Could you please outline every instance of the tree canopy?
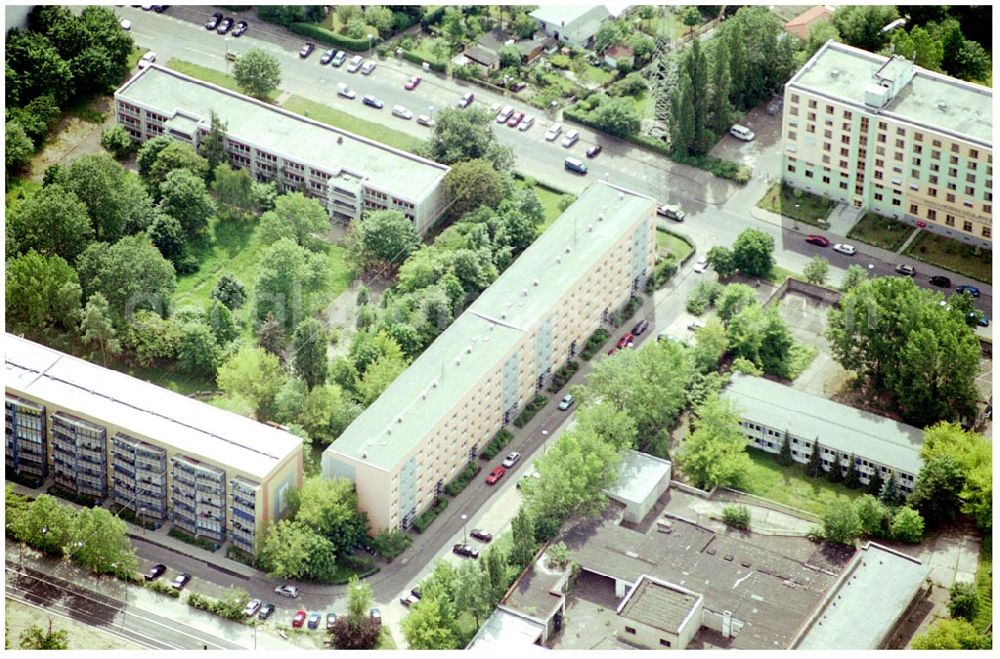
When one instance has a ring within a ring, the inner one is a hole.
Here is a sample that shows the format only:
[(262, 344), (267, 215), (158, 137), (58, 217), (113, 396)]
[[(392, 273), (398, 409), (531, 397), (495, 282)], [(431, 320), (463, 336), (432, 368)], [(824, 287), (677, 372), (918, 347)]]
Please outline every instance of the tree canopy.
[(108, 302), (116, 318), (126, 318), (139, 309), (149, 309), (163, 313), (174, 290), (176, 282), (173, 266), (161, 254), (146, 235), (141, 234), (123, 238), (113, 245), (102, 242), (92, 244), (82, 253), (77, 261), (77, 269), (84, 295), (88, 298), (94, 293), (101, 293)]
[(277, 89), (281, 81), (281, 70), (279, 62), (275, 56), (260, 48), (251, 48), (237, 58), (233, 68), (233, 76), (241, 89), (249, 95), (259, 99), (265, 98), (272, 92)]
[(499, 171), (510, 171), (514, 162), (513, 150), (509, 147), (500, 145), (493, 130), (494, 115), (484, 109), (470, 107), (465, 109), (453, 108), (446, 108), (437, 113), (431, 137), (425, 148), (427, 157), (437, 162), (449, 165), (471, 160), (483, 159), (489, 162), (493, 168)]
[(24, 255), (7, 261), (5, 274), (6, 288), (5, 305), (7, 326), (10, 330), (31, 336), (57, 326), (65, 330), (73, 327), (80, 311), (81, 299), (81, 289), (76, 271), (62, 258), (56, 255), (44, 256), (32, 249)]
[(710, 489), (719, 486), (739, 486), (750, 467), (750, 459), (746, 451), (746, 439), (739, 426), (740, 416), (727, 399), (711, 397), (697, 409), (693, 432), (685, 438), (677, 455), (678, 464), (699, 488)]
[(403, 263), (420, 244), (420, 239), (412, 222), (400, 212), (391, 210), (369, 212), (363, 219), (353, 224), (354, 233), (356, 242), (353, 250), (358, 261), (364, 267), (378, 266), (389, 269), (394, 269)]
[(19, 203), (7, 213), (6, 236), (6, 252), (8, 257), (34, 250), (45, 256), (59, 256), (72, 263), (93, 240), (94, 233), (89, 218), (87, 208), (74, 193), (57, 184), (51, 184), (42, 188)]

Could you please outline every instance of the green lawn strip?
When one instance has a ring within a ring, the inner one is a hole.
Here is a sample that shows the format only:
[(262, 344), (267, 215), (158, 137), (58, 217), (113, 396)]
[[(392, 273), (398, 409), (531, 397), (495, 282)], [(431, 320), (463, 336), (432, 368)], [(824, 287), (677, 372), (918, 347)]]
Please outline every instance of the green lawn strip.
[(293, 94), (281, 105), (285, 109), (307, 117), (402, 150), (413, 152), (421, 140), (409, 134), (358, 118), (350, 114)]
[(429, 63), (438, 63), (443, 64), (446, 62), (440, 62), (431, 51), (431, 47), (434, 43), (434, 38), (421, 38), (416, 43), (414, 48), (410, 49), (410, 52), (419, 56)]
[(328, 259), (329, 273), (328, 286), (319, 298), (324, 308), (348, 288), (357, 275), (349, 261), (346, 248), (336, 244), (328, 244), (325, 248)]
[(145, 53), (149, 50), (135, 45), (134, 46), (128, 58), (128, 68), (130, 71), (137, 66), (138, 62)]
[(758, 207), (810, 225), (821, 227), (826, 227), (826, 218), (835, 205), (835, 202), (802, 190), (799, 196), (791, 186), (775, 183), (758, 203)]
[(588, 65), (578, 77), (581, 81), (597, 83), (602, 86), (606, 85), (615, 80), (615, 73), (604, 68), (591, 65)]
[(795, 464), (787, 467), (779, 465), (775, 460), (775, 456), (756, 449), (748, 449), (752, 465), (746, 476), (743, 491), (776, 502), (820, 515), (824, 512), (827, 501), (831, 499), (844, 504), (849, 503), (866, 491), (862, 488), (852, 490), (841, 484), (830, 483), (824, 476), (814, 479), (807, 476), (804, 465)]
[(396, 650), (397, 646), (390, 629), (388, 626), (382, 626), (380, 633), (379, 641), (375, 649), (382, 650)]
[(904, 252), (904, 255), (962, 274), (982, 282), (992, 283), (992, 251), (974, 247), (928, 231), (922, 231)]
[(656, 243), (658, 253), (662, 258), (672, 254), (675, 258), (676, 262), (680, 263), (693, 251), (690, 245), (678, 237), (663, 230), (657, 229), (656, 236)]
[[(130, 365), (118, 360), (112, 356), (108, 358), (107, 367), (117, 370), (142, 380), (184, 395), (189, 395), (198, 391), (211, 391), (217, 388), (214, 380), (182, 372), (172, 368), (166, 369), (154, 367), (149, 368)], [(103, 365), (100, 361), (94, 363)]]
[(544, 232), (562, 213), (559, 207), (559, 202), (563, 194), (541, 186), (536, 185), (534, 189), (536, 195), (544, 210), (544, 221), (540, 228), (540, 232)]
[(779, 286), (788, 278), (793, 278), (801, 281), (805, 281), (805, 277), (801, 274), (774, 264), (769, 277), (764, 278), (766, 281)]
[[(213, 218), (205, 235), (191, 244), (191, 252), (200, 265), (195, 273), (177, 278), (178, 282), (172, 301), (175, 308), (182, 308), (189, 305), (203, 310), (210, 300), (210, 294), (218, 280), (224, 274), (231, 274), (242, 283), (249, 293), (255, 282), (262, 247), (256, 237), (256, 221), (223, 221)], [(249, 306), (249, 300), (244, 305), (244, 309)]]
[(913, 227), (892, 219), (869, 212), (850, 230), (847, 237), (856, 240), (894, 252), (898, 250), (913, 231)]
[[(244, 93), (240, 88), (233, 77), (222, 72), (196, 64), (175, 58), (171, 58), (166, 64), (167, 67), (194, 78), (220, 86), (239, 93)], [(268, 94), (266, 100), (273, 101), (282, 93), (280, 89)]]

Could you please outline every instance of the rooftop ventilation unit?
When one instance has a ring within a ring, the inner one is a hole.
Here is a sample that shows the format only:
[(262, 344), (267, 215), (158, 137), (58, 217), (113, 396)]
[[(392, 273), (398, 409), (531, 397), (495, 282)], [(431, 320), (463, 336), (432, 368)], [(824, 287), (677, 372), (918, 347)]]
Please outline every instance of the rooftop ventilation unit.
[(599, 214), (597, 218), (598, 222), (600, 222), (604, 220), (604, 216), (603, 213), (601, 214)]
[(830, 72), (830, 76), (833, 78), (838, 78), (841, 72), (840, 73), (839, 69), (833, 68)]
[(396, 422), (400, 424), (401, 424), (403, 420), (403, 416), (401, 415), (397, 417)]
[(559, 256), (556, 257), (556, 262), (557, 264), (561, 264), (561, 257)]
[(587, 230), (588, 232), (592, 232), (593, 230), (593, 224), (588, 224), (587, 226)]
[(568, 255), (571, 251), (571, 247), (570, 246), (566, 246), (565, 251)]
[(427, 390), (424, 390), (421, 394), (421, 399), (426, 399), (428, 393)]
[(946, 102), (942, 100), (943, 101), (938, 101), (937, 106), (936, 106), (938, 110), (942, 112), (946, 110), (948, 106)]
[(438, 384), (437, 380), (433, 380), (435, 381), (432, 381), (432, 388), (437, 388)]
[(507, 315), (506, 311), (502, 312), (501, 313), (501, 319), (506, 319)]
[(455, 362), (456, 365), (460, 366), (461, 364), (461, 357), (456, 357)]
[(522, 297), (526, 297), (528, 294), (528, 290), (527, 288), (523, 288), (522, 291)]
[(533, 280), (533, 286), (538, 287), (539, 285), (539, 281), (537, 278)]
[(467, 354), (471, 354), (472, 350), (472, 345), (468, 345), (466, 348), (466, 352)]

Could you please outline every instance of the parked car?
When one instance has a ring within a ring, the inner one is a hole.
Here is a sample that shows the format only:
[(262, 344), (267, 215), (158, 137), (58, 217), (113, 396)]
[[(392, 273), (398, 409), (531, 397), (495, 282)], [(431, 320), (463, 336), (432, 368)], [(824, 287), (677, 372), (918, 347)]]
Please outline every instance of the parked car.
[(895, 271), (900, 274), (912, 277), (916, 274), (915, 268), (911, 265), (905, 264), (897, 264), (895, 267)]
[(363, 104), (377, 109), (381, 109), (384, 107), (384, 103), (378, 98), (372, 95), (365, 95), (362, 100)]
[(500, 103), (492, 103), (489, 108), (490, 111), (494, 116), (498, 114), (501, 108), (501, 107)]
[(333, 58), (336, 53), (336, 49), (331, 48), (325, 51), (322, 55), (319, 61), (320, 65), (325, 65), (329, 63)]
[(363, 63), (360, 70), (363, 75), (369, 75), (376, 69), (377, 63), (371, 60), (368, 60)]
[(491, 542), (493, 538), (492, 534), (482, 529), (475, 528), (470, 531), (469, 535), (473, 538), (485, 543)]
[(668, 219), (682, 223), (686, 215), (680, 206), (668, 204), (661, 204), (657, 206), (657, 214)]
[(642, 319), (633, 328), (631, 333), (635, 336), (640, 336), (648, 329), (650, 324), (648, 320)]
[(573, 146), (579, 139), (579, 131), (575, 129), (572, 129), (567, 132), (563, 138), (562, 143), (563, 148), (569, 148)]
[(749, 142), (755, 139), (755, 135), (752, 130), (739, 124), (734, 124), (729, 131), (731, 135), (743, 141)]
[(512, 468), (521, 458), (521, 454), (518, 452), (510, 452), (505, 458), (500, 465), (506, 469)]
[(506, 123), (508, 127), (517, 127), (524, 118), (524, 112), (518, 111), (513, 113)]
[(401, 118), (405, 120), (411, 120), (413, 117), (413, 113), (403, 106), (399, 105), (393, 106), (392, 112), (393, 116)]
[(986, 314), (982, 312), (977, 310), (976, 313), (977, 320), (977, 324), (982, 327), (989, 327), (989, 318)]
[(246, 33), (248, 28), (248, 24), (245, 20), (241, 20), (236, 23), (235, 28), (232, 33), (232, 37), (239, 37)]
[(185, 573), (181, 573), (176, 576), (171, 584), (174, 589), (181, 590), (189, 583), (192, 578), (190, 574)]
[(410, 590), (411, 594), (415, 597), (419, 599), (421, 598), (421, 592), (419, 586), (416, 586)]
[(569, 409), (575, 402), (573, 396), (570, 394), (566, 394), (563, 398), (558, 405), (559, 410), (565, 411)]
[(505, 468), (501, 466), (498, 466), (491, 471), (485, 480), (486, 484), (491, 485), (495, 484), (503, 477), (506, 472)]
[(138, 63), (138, 68), (143, 69), (147, 68), (150, 64), (154, 63), (156, 59), (156, 53), (152, 51), (149, 51), (142, 56)]
[(208, 30), (215, 30), (220, 22), (223, 18), (223, 14), (215, 11), (209, 19), (205, 24), (205, 28)]
[(634, 342), (634, 337), (632, 333), (628, 332), (622, 335), (616, 343), (615, 347), (618, 349), (621, 349), (632, 346)]
[(265, 620), (271, 616), (275, 610), (275, 605), (271, 603), (265, 603), (260, 609), (258, 613), (258, 618), (261, 620)]
[(292, 598), (297, 598), (299, 595), (299, 590), (296, 586), (286, 584), (278, 586), (274, 589), (275, 593), (281, 596)]
[(806, 242), (822, 247), (826, 247), (830, 246), (830, 241), (825, 237), (821, 235), (814, 234), (810, 234), (805, 238)]
[(338, 96), (353, 100), (356, 96), (356, 92), (349, 87), (346, 83), (340, 82), (336, 84), (336, 92)]
[(700, 256), (696, 261), (693, 270), (696, 273), (702, 273), (706, 271), (708, 266), (707, 256)]
[(545, 134), (544, 139), (547, 141), (554, 141), (558, 137), (562, 130), (562, 123), (553, 123), (548, 129)]
[(974, 298), (979, 298), (981, 294), (980, 289), (974, 286), (970, 285), (960, 285), (955, 288), (956, 294), (968, 293)]
[(496, 116), (496, 123), (502, 124), (507, 122), (515, 110), (510, 106), (504, 106)]
[(679, 343), (681, 342), (679, 338), (664, 331), (657, 335), (657, 343), (662, 341)]
[(404, 84), (404, 88), (408, 91), (412, 91), (419, 85), (422, 80), (421, 76), (413, 76)]
[(526, 131), (532, 127), (535, 122), (535, 118), (529, 115), (522, 120), (518, 126), (518, 130), (522, 132)]
[(614, 348), (609, 349), (607, 352), (608, 355), (612, 355), (619, 351), (617, 350), (619, 349), (612, 347)]
[(318, 629), (322, 617), (320, 613), (314, 612), (309, 615), (307, 621), (307, 627), (310, 629)]
[(408, 594), (400, 598), (400, 602), (403, 606), (408, 608), (419, 601), (419, 598), (414, 597), (412, 594)]
[(564, 168), (569, 171), (582, 175), (586, 175), (588, 173), (588, 169), (585, 163), (576, 158), (569, 157), (564, 160)]
[(510, 91), (514, 93), (520, 92), (527, 87), (527, 82), (519, 81), (514, 83), (514, 84), (510, 86)]
[(165, 573), (166, 569), (166, 565), (157, 563), (153, 565), (145, 575), (145, 581), (152, 581), (158, 578)]
[(453, 546), (453, 553), (462, 556), (472, 558), (478, 558), (480, 552), (470, 545), (458, 543)]
[(929, 277), (929, 283), (934, 286), (942, 288), (951, 288), (951, 281), (948, 277), (944, 276), (937, 275)]
[(132, 26), (131, 22), (127, 19), (122, 19), (119, 24), (121, 28), (125, 31), (130, 31)]
[(694, 332), (704, 328), (706, 324), (700, 320), (696, 319), (687, 325), (687, 330)]
[(600, 145), (595, 145), (591, 147), (586, 151), (586, 157), (592, 159), (599, 155), (603, 151), (603, 147)]
[(346, 57), (346, 52), (341, 50), (342, 51), (337, 51), (330, 64), (335, 67), (339, 67), (345, 63)]
[(291, 624), (293, 628), (301, 628), (303, 625), (307, 617), (307, 612), (303, 610), (298, 610), (294, 615)]
[(234, 23), (233, 19), (229, 17), (225, 17), (219, 24), (216, 30), (218, 34), (223, 35), (229, 32), (232, 27)]
[(336, 614), (332, 612), (328, 612), (326, 615), (326, 630), (332, 630), (336, 622), (337, 618)]
[(363, 58), (357, 54), (349, 60), (347, 67), (347, 71), (350, 73), (355, 73), (360, 69), (363, 62)]
[(429, 116), (425, 115), (418, 115), (416, 118), (416, 122), (420, 125), (428, 127), (432, 127), (435, 122)]
[(461, 97), (457, 103), (458, 108), (465, 108), (469, 106), (473, 102), (474, 98), (474, 93), (468, 92)]
[(246, 606), (244, 610), (244, 615), (248, 617), (252, 617), (257, 614), (260, 609), (262, 605), (262, 600), (255, 598), (249, 601)]
[(315, 49), (315, 44), (311, 42), (306, 42), (303, 46), (299, 53), (300, 58), (307, 58)]
[(381, 613), (379, 608), (370, 608), (370, 618), (376, 622), (377, 624), (381, 625), (382, 619)]
[(846, 255), (854, 255), (857, 251), (855, 247), (851, 245), (838, 243), (833, 246), (833, 250)]

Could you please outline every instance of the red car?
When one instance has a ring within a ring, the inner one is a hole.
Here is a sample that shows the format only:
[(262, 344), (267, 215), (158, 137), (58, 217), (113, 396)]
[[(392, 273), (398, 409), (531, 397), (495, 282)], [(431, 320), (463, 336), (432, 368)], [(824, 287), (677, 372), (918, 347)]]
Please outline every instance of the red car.
[(609, 355), (612, 355), (616, 353), (618, 350), (617, 348), (612, 348), (607, 351), (608, 356)]
[(504, 475), (507, 471), (502, 466), (498, 466), (490, 472), (485, 481), (487, 485), (493, 485), (497, 483)]
[(634, 337), (632, 333), (625, 333), (618, 341), (615, 348), (620, 349), (633, 345)]
[(292, 627), (297, 628), (301, 628), (303, 625), (307, 617), (307, 612), (303, 610), (298, 610), (295, 614), (292, 620)]
[(421, 76), (412, 76), (404, 85), (405, 90), (413, 90), (419, 85), (422, 80)]
[(507, 127), (517, 127), (524, 118), (524, 112), (515, 112), (510, 118), (507, 123)]
[(826, 238), (820, 235), (811, 234), (806, 236), (806, 242), (819, 246), (823, 247), (827, 247), (830, 245), (830, 241)]

